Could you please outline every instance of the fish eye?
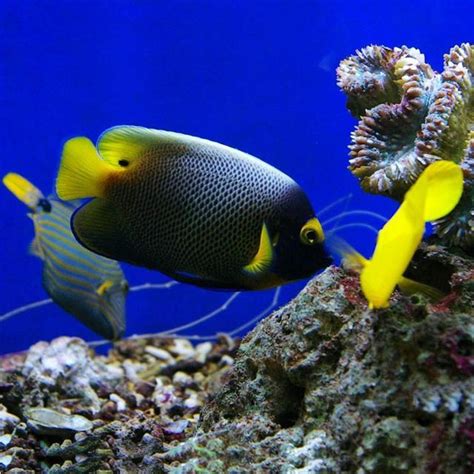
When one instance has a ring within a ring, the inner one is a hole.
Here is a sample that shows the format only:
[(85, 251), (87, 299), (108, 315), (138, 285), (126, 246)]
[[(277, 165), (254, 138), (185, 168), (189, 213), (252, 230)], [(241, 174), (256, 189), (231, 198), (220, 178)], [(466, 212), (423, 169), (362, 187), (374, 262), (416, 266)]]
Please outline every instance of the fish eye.
[(315, 231), (310, 229), (311, 230), (306, 231), (305, 235), (305, 239), (311, 244), (317, 241), (317, 235)]
[(311, 218), (302, 228), (300, 234), (300, 238), (302, 242), (306, 245), (313, 245), (322, 242), (324, 239), (324, 235), (320, 222), (315, 218)]
[(127, 167), (129, 164), (129, 160), (125, 159), (120, 159), (118, 163), (121, 167)]

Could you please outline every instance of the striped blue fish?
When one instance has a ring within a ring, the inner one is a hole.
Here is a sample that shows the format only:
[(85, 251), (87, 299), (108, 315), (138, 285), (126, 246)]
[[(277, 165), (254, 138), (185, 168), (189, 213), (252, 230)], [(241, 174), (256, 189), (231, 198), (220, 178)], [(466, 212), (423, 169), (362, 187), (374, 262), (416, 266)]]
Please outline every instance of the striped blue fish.
[(71, 215), (81, 203), (79, 201), (65, 202), (53, 195), (46, 197), (35, 186), (18, 174), (10, 173), (3, 178), (4, 185), (19, 199), (29, 207), (34, 225), (35, 236), (30, 248), (32, 253), (44, 261), (42, 282), (45, 289), (55, 303), (74, 316), (86, 326), (106, 339), (114, 340), (122, 337), (125, 330), (125, 302), (128, 289), (128, 284), (118, 262), (95, 254), (81, 246), (76, 240), (70, 228)]

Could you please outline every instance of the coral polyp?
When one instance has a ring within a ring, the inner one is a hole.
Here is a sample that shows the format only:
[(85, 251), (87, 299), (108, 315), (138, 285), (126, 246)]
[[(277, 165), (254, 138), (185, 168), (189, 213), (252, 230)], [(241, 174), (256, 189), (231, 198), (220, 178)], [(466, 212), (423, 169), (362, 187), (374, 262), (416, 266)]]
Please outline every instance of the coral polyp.
[(340, 63), (337, 72), (338, 84), (348, 97), (347, 106), (353, 115), (359, 118), (359, 122), (351, 137), (349, 168), (360, 180), (362, 188), (368, 192), (385, 195), (400, 200), (428, 164), (441, 159), (450, 160), (461, 164), (465, 177), (465, 184), (463, 198), (455, 210), (447, 217), (434, 225), (437, 233), (448, 243), (471, 248), (474, 242), (473, 194), (474, 188), (474, 46), (467, 44), (453, 47), (444, 58), (444, 69), (442, 73), (434, 72), (418, 49), (404, 47), (391, 49), (383, 46), (368, 46)]

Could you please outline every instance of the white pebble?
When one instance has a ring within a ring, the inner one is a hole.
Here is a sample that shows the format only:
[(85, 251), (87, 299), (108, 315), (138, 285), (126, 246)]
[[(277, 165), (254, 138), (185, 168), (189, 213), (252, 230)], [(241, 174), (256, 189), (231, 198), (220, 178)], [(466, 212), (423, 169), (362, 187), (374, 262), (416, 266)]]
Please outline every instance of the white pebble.
[(208, 342), (204, 342), (197, 345), (195, 349), (196, 349), (196, 358), (199, 362), (204, 363), (205, 363), (208, 354), (211, 352), (212, 348), (212, 343)]
[(129, 360), (125, 360), (123, 363), (123, 367), (125, 372), (125, 375), (127, 379), (133, 382), (136, 382), (141, 380), (139, 376), (138, 377), (138, 373), (143, 371), (146, 367), (145, 365), (137, 363), (135, 363)]
[(146, 346), (145, 348), (145, 352), (153, 356), (154, 357), (163, 361), (171, 361), (173, 358), (169, 352), (163, 349), (152, 346)]
[(175, 339), (173, 346), (169, 347), (170, 352), (174, 354), (183, 358), (190, 358), (195, 355), (195, 351), (192, 345), (188, 340), (184, 339)]
[(20, 419), (16, 416), (14, 415), (9, 413), (6, 409), (6, 407), (0, 404), (0, 430), (3, 430), (6, 426), (11, 425), (15, 425), (19, 423)]
[(229, 366), (234, 364), (234, 360), (231, 356), (227, 355), (223, 355), (220, 361), (220, 365), (229, 365)]
[(199, 384), (200, 384), (206, 379), (205, 375), (201, 372), (196, 372), (194, 375), (194, 381)]
[(2, 445), (4, 447), (8, 446), (10, 444), (12, 437), (12, 435), (10, 434), (5, 434), (1, 436), (0, 437), (0, 445)]
[(193, 378), (189, 375), (184, 372), (180, 371), (178, 371), (174, 374), (173, 379), (173, 384), (179, 386), (185, 387), (193, 383)]
[(117, 407), (117, 411), (123, 411), (127, 409), (127, 405), (125, 400), (116, 394), (111, 394), (109, 397), (110, 400), (116, 403)]
[(191, 409), (194, 408), (201, 406), (201, 403), (197, 397), (197, 394), (194, 393), (188, 397), (184, 402), (184, 406)]
[(9, 466), (13, 459), (13, 456), (10, 455), (0, 456), (0, 465), (1, 465), (6, 468), (7, 467)]

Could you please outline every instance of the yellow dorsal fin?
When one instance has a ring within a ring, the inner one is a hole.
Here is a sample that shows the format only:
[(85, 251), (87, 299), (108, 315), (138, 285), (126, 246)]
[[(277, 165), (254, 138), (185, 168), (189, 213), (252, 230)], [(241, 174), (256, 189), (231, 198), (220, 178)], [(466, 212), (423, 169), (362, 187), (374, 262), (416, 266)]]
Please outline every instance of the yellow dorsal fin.
[(259, 248), (256, 254), (250, 263), (244, 267), (244, 271), (248, 273), (256, 275), (262, 273), (266, 271), (270, 268), (272, 262), (273, 256), (273, 248), (271, 238), (270, 238), (266, 224), (264, 222), (261, 233)]
[(64, 147), (59, 171), (56, 184), (57, 193), (60, 199), (68, 200), (91, 197), (103, 197), (103, 186), (104, 180), (111, 172), (123, 172), (121, 168), (113, 167), (101, 159), (96, 149), (91, 141), (84, 137), (77, 137), (67, 141)]
[(121, 160), (125, 160), (131, 163), (142, 156), (148, 150), (172, 139), (173, 133), (136, 126), (117, 126), (109, 129), (102, 133), (97, 142), (97, 148), (100, 154), (105, 161), (113, 165), (117, 166)]
[(3, 183), (16, 197), (34, 211), (36, 211), (39, 201), (44, 198), (44, 197), (40, 190), (37, 188), (30, 182), (19, 174), (13, 173), (9, 173), (3, 177)]
[(100, 296), (103, 296), (106, 291), (113, 286), (114, 282), (111, 280), (106, 280), (96, 289), (96, 293)]

